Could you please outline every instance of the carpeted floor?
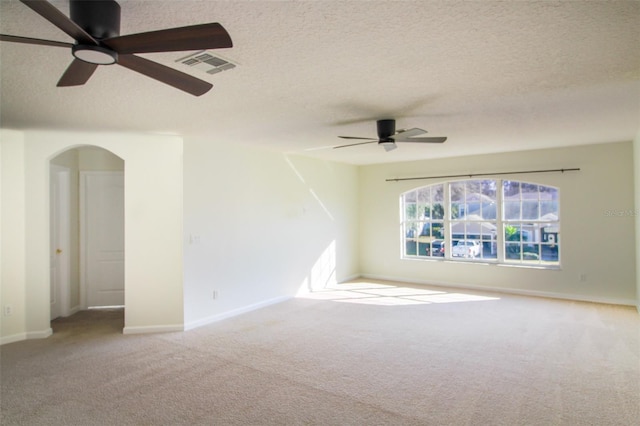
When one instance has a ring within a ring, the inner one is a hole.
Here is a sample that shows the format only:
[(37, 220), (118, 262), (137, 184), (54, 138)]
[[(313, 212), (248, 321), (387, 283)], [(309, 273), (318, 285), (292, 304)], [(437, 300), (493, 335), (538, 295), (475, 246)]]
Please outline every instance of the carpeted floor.
[(1, 347), (1, 425), (631, 425), (637, 425), (640, 418), (640, 316), (634, 308), (403, 285), (391, 283), (360, 281), (295, 299), (187, 332), (146, 335), (122, 335), (123, 311), (114, 310), (81, 312), (71, 317), (52, 321), (54, 335), (47, 339), (12, 343)]

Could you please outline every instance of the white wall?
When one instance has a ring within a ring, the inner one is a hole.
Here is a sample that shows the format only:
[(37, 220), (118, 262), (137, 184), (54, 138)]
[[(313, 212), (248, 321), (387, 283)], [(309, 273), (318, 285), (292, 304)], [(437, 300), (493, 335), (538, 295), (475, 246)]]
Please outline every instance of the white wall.
[[(194, 327), (314, 288), (358, 275), (448, 285), (486, 288), (618, 303), (636, 303), (640, 282), (636, 280), (635, 217), (605, 215), (606, 211), (631, 211), (634, 207), (632, 143), (625, 143), (357, 167), (201, 139), (145, 135), (0, 130), (1, 192), (1, 306), (11, 305), (13, 314), (1, 319), (1, 343), (32, 337), (43, 337), (50, 333), (48, 314), (48, 279), (48, 161), (70, 147), (93, 145), (104, 147), (125, 160), (126, 243), (126, 332), (160, 331)], [(562, 268), (555, 271), (462, 263), (400, 260), (399, 196), (402, 192), (437, 180), (395, 183), (385, 182), (385, 178), (572, 167), (583, 169), (576, 173), (511, 176), (561, 188)], [(586, 283), (579, 280), (586, 273)]]
[(124, 171), (124, 164), (122, 159), (111, 153), (101, 148), (84, 146), (74, 149), (77, 151), (78, 161), (78, 169), (81, 171)]
[[(25, 214), (24, 167), (24, 138), (22, 133), (8, 130), (0, 130), (0, 178), (0, 247), (1, 251), (0, 262), (0, 305), (3, 311), (0, 315), (0, 335), (2, 343), (26, 339), (27, 335), (25, 309), (25, 290), (24, 286), (26, 270), (25, 257)], [(12, 311), (10, 317), (4, 314), (5, 307), (10, 307)]]
[[(354, 277), (359, 271), (357, 252), (357, 215), (358, 179), (356, 166), (327, 162), (225, 143), (217, 144), (210, 140), (186, 138), (184, 154), (185, 321), (186, 327), (191, 328), (274, 301), (295, 295), (298, 290), (324, 286), (327, 282)], [(213, 291), (219, 296), (214, 300)]]
[[(6, 170), (3, 163), (2, 177), (3, 181), (2, 206), (3, 254), (9, 246), (15, 253), (13, 262), (7, 266), (3, 257), (2, 283), (3, 305), (9, 304), (15, 309), (9, 326), (2, 325), (2, 342), (22, 337), (43, 337), (50, 333), (49, 318), (49, 187), (48, 168), (50, 159), (62, 151), (76, 146), (93, 145), (104, 147), (125, 160), (125, 305), (125, 332), (138, 332), (182, 329), (184, 320), (182, 290), (182, 138), (168, 136), (40, 131), (18, 132), (3, 130), (0, 136), (3, 162), (9, 165)], [(24, 326), (13, 320), (13, 316), (24, 319)], [(8, 203), (15, 204), (16, 212), (10, 211)], [(11, 182), (11, 189), (5, 191), (5, 182)], [(11, 230), (6, 241), (4, 231)]]
[(633, 143), (634, 173), (635, 214), (636, 236), (636, 256), (635, 260), (636, 268), (636, 291), (637, 299), (636, 306), (639, 313), (640, 313), (640, 130)]
[[(2, 130), (2, 249), (16, 255), (3, 257), (1, 305), (10, 304), (14, 313), (2, 326), (2, 343), (50, 334), (48, 316), (49, 286), (48, 267), (48, 166), (50, 159), (70, 148), (95, 145), (109, 150), (125, 160), (126, 246), (125, 332), (176, 330), (200, 325), (334, 282), (356, 276), (359, 270), (357, 251), (358, 176), (356, 167), (225, 144), (216, 146), (207, 140), (191, 140), (184, 143), (184, 217), (183, 212), (183, 144), (181, 138), (144, 135)], [(97, 167), (91, 148), (77, 150), (77, 168)], [(76, 163), (65, 154), (57, 162)], [(219, 296), (214, 300), (211, 293), (215, 290)]]
[[(543, 150), (414, 162), (365, 166), (360, 169), (360, 235), (361, 271), (366, 276), (454, 286), (476, 287), (596, 301), (629, 304), (636, 304), (635, 243), (635, 219), (632, 214), (612, 215), (607, 212), (631, 212), (634, 208), (632, 143), (628, 142), (559, 149)], [(413, 177), (564, 168), (581, 168), (580, 172), (576, 172), (504, 176), (516, 179), (554, 186), (560, 188), (561, 208), (561, 270), (547, 270), (454, 262), (401, 260), (401, 240), (399, 232), (399, 195), (410, 189), (447, 179), (419, 181), (385, 182), (387, 178)], [(581, 274), (586, 274), (586, 281), (580, 281)]]

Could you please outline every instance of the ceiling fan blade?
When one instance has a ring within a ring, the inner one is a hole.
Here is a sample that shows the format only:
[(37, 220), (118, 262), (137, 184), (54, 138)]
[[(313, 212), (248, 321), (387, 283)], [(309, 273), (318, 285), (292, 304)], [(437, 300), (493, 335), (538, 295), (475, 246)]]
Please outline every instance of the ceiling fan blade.
[(402, 142), (429, 143), (442, 143), (446, 141), (448, 137), (423, 137), (419, 138), (412, 138), (400, 139), (395, 138), (393, 139), (397, 142)]
[(342, 136), (337, 136), (344, 139), (365, 140), (375, 141), (377, 139), (372, 138), (362, 137)]
[(85, 84), (92, 75), (98, 66), (98, 65), (86, 62), (76, 59), (74, 59), (58, 82), (57, 87), (79, 86)]
[(210, 23), (163, 30), (120, 36), (102, 40), (102, 43), (120, 54), (179, 51), (224, 48), (232, 48), (232, 40), (223, 26), (217, 23)]
[(70, 43), (62, 42), (47, 40), (32, 38), (9, 35), (4, 34), (0, 34), (0, 41), (4, 41), (37, 45), (41, 45), (61, 47), (65, 47), (69, 48), (74, 45)]
[(158, 63), (134, 55), (124, 54), (120, 54), (118, 58), (118, 64), (127, 68), (196, 96), (199, 96), (209, 91), (214, 86), (209, 83), (182, 72)]
[(411, 129), (401, 130), (396, 133), (396, 134), (391, 136), (392, 139), (397, 140), (399, 139), (397, 138), (407, 138), (416, 136), (421, 134), (428, 133), (425, 130), (417, 128), (413, 128)]
[(344, 145), (338, 146), (333, 147), (333, 149), (343, 148), (348, 147), (360, 145), (375, 143), (377, 143), (377, 141), (375, 140), (371, 140), (373, 141), (357, 143)]
[(20, 0), (20, 1), (73, 38), (77, 41), (82, 44), (98, 45), (98, 42), (88, 33), (49, 2), (40, 0)]

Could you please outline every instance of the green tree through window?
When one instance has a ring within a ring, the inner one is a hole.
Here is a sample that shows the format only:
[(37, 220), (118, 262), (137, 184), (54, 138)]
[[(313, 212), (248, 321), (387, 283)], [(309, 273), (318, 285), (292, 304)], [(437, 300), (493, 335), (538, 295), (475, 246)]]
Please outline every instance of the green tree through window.
[[(522, 181), (491, 179), (475, 180), (471, 179), (441, 183), (420, 187), (402, 194), (401, 199), (403, 216), (401, 220), (404, 241), (403, 258), (428, 258), (507, 263), (553, 267), (559, 265), (560, 238), (559, 204), (559, 192), (557, 188)], [(454, 248), (460, 242), (461, 248)]]

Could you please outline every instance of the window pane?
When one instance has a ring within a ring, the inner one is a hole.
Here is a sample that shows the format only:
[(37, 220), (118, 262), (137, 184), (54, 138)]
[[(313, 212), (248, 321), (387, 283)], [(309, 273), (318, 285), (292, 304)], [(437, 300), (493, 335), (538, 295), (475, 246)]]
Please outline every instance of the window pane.
[(482, 204), (482, 219), (484, 219), (495, 220), (497, 217), (496, 206), (495, 202), (491, 201), (493, 202), (486, 202)]
[(559, 224), (542, 224), (541, 227), (542, 242), (552, 245), (556, 245), (559, 244)]
[(481, 256), (481, 245), (478, 240), (466, 239), (460, 239), (452, 248), (451, 256), (461, 258), (468, 258), (473, 259)]
[(480, 203), (478, 202), (474, 202), (470, 203), (467, 203), (465, 212), (466, 212), (467, 219), (477, 220), (481, 218), (481, 210)]
[(554, 200), (555, 201), (541, 201), (540, 206), (540, 220), (558, 220), (558, 202)]
[(430, 223), (420, 222), (418, 222), (419, 229), (420, 231), (418, 235), (419, 236), (430, 236)]
[(504, 220), (517, 220), (521, 219), (520, 212), (521, 212), (520, 207), (520, 201), (504, 201)]
[(521, 254), (520, 247), (521, 247), (519, 243), (505, 243), (505, 258), (508, 260), (521, 260)]
[[(466, 189), (467, 197), (473, 196), (473, 194), (481, 195), (481, 181), (471, 180), (470, 181), (466, 181)], [(476, 195), (475, 197), (470, 199), (476, 199), (477, 201), (478, 197)]]
[(415, 203), (405, 203), (405, 220), (413, 220), (417, 219), (417, 207)]
[(437, 239), (445, 239), (444, 224), (440, 222), (434, 222), (432, 225), (432, 237), (436, 238)]
[(524, 261), (539, 261), (540, 257), (540, 248), (538, 244), (524, 244), (522, 251), (522, 257)]
[(443, 203), (444, 201), (444, 186), (443, 184), (439, 184), (437, 185), (433, 185), (432, 188), (432, 202), (437, 203)]
[(542, 242), (541, 249), (541, 259), (544, 261), (557, 263), (559, 260), (559, 226), (556, 222), (551, 224), (543, 224), (541, 227)]
[(427, 205), (423, 205), (422, 208), (422, 215), (420, 219), (422, 219), (429, 220), (431, 217), (431, 205), (429, 204)]
[(496, 181), (494, 180), (486, 180), (482, 181), (482, 191), (483, 199), (486, 200), (490, 200), (495, 201), (496, 197)]
[(504, 238), (505, 242), (512, 241), (517, 241), (517, 242), (521, 241), (521, 230), (519, 225), (505, 225), (504, 228)]
[(416, 223), (406, 223), (404, 226), (404, 231), (405, 238), (414, 238), (417, 236), (416, 227), (417, 227)]
[(416, 243), (417, 239), (416, 240), (417, 234), (416, 229), (417, 225), (414, 223), (406, 223), (403, 227), (405, 238), (405, 256), (415, 256), (417, 252), (417, 247)]
[(450, 224), (452, 237), (454, 239), (464, 239), (466, 234), (465, 230), (465, 226), (464, 222), (451, 222), (451, 226)]
[(458, 219), (464, 216), (464, 204), (460, 203), (453, 203), (452, 201), (451, 206), (451, 219)]
[(430, 190), (427, 186), (427, 188), (423, 188), (419, 189), (417, 194), (418, 200), (417, 200), (419, 203), (426, 204), (430, 203)]
[(433, 220), (434, 219), (444, 219), (444, 208), (443, 204), (439, 203), (437, 203), (432, 206), (432, 211), (431, 211)]
[(523, 182), (522, 181), (520, 186), (521, 188), (522, 199), (538, 199), (538, 185)]
[(556, 244), (552, 245), (544, 244), (541, 247), (541, 260), (548, 262), (558, 262), (559, 258), (558, 253), (558, 245)]
[(430, 191), (428, 187), (427, 188), (423, 188), (417, 191), (417, 201), (418, 219), (425, 219), (430, 218)]
[(483, 180), (478, 182), (478, 192), (475, 199), (479, 202), (479, 208), (477, 213), (469, 213), (472, 214), (476, 214), (482, 219), (496, 219), (496, 207), (495, 203), (496, 197), (496, 180)]
[(512, 181), (504, 180), (503, 183), (503, 198), (506, 200), (510, 199), (511, 200), (520, 200), (520, 183), (516, 181)]
[(558, 191), (556, 188), (543, 186), (539, 186), (539, 196), (541, 200), (557, 200), (558, 198)]
[(444, 257), (445, 250), (446, 244), (445, 240), (441, 239), (437, 239), (432, 241), (430, 245), (429, 256), (434, 257)]
[(464, 201), (464, 197), (465, 191), (464, 182), (454, 182), (450, 184), (450, 194), (451, 202), (460, 202)]
[(539, 218), (539, 203), (536, 199), (535, 201), (523, 200), (522, 205), (522, 219), (535, 220)]
[(404, 201), (405, 203), (410, 202), (416, 202), (416, 192), (414, 191), (413, 191), (406, 193), (404, 196)]
[(428, 256), (429, 254), (429, 242), (422, 241), (418, 241), (418, 253), (417, 251), (418, 256)]
[(405, 255), (410, 256), (415, 256), (417, 253), (417, 244), (415, 240), (406, 240)]
[(477, 236), (481, 246), (480, 249), (480, 256), (484, 259), (497, 259), (497, 240), (496, 224), (492, 222), (479, 222), (480, 230), (480, 234)]

